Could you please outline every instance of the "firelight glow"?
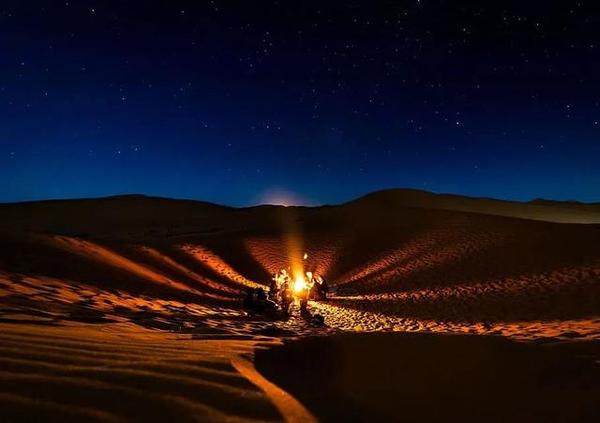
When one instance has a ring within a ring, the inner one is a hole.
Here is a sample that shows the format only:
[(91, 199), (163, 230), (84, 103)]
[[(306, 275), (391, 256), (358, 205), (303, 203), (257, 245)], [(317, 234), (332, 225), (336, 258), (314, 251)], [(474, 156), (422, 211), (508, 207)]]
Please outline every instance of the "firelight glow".
[(294, 292), (298, 293), (306, 289), (307, 288), (307, 284), (305, 279), (302, 275), (298, 275), (295, 279), (294, 286)]

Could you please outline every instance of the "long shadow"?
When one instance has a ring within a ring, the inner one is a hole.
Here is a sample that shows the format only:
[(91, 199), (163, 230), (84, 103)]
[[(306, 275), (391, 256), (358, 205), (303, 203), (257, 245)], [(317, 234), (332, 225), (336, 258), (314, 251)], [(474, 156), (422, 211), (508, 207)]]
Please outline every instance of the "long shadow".
[[(205, 263), (195, 258), (186, 251), (184, 250), (183, 246), (187, 244), (187, 241), (182, 244), (157, 244), (157, 248), (162, 251), (178, 263), (194, 272), (201, 277), (206, 279), (226, 288), (228, 290), (241, 293), (244, 287), (235, 281), (220, 273)], [(201, 241), (196, 243), (200, 245)], [(195, 246), (195, 243), (190, 244)]]
[(518, 277), (523, 274), (532, 274), (548, 272), (567, 266), (577, 266), (591, 264), (600, 262), (600, 250), (594, 247), (595, 240), (600, 239), (600, 226), (594, 225), (590, 227), (525, 221), (487, 216), (469, 216), (469, 219), (456, 219), (446, 230), (444, 236), (428, 249), (402, 263), (392, 263), (388, 266), (349, 283), (347, 287), (361, 293), (381, 293), (470, 284), (477, 284), (484, 280), (494, 280)]
[[(192, 292), (181, 291), (170, 286), (149, 280), (142, 276), (102, 262), (56, 246), (46, 242), (42, 236), (21, 236), (12, 238), (8, 236), (0, 237), (0, 246), (3, 250), (1, 267), (4, 272), (28, 275), (35, 279), (40, 275), (57, 279), (73, 286), (80, 284), (94, 287), (102, 291), (111, 292), (117, 295), (121, 292), (135, 296), (166, 300), (175, 300), (187, 303), (212, 303), (211, 299)], [(226, 304), (221, 301), (217, 304)]]
[(407, 209), (402, 216), (372, 216), (370, 220), (366, 221), (350, 222), (351, 228), (342, 228), (338, 236), (342, 241), (342, 245), (339, 251), (338, 258), (330, 270), (330, 278), (334, 284), (345, 283), (349, 277), (355, 273), (368, 270), (369, 265), (380, 260), (385, 252), (393, 251), (418, 240), (427, 238), (428, 234), (435, 232), (443, 225), (435, 220), (429, 221), (428, 211), (421, 213), (417, 210)]
[(270, 282), (271, 276), (255, 259), (247, 250), (245, 246), (243, 236), (232, 236), (227, 239), (224, 239), (215, 237), (206, 239), (206, 246), (225, 261), (234, 270), (245, 278), (262, 285), (266, 285)]
[(547, 287), (533, 286), (515, 291), (508, 283), (504, 286), (500, 281), (492, 290), (479, 292), (471, 292), (449, 288), (444, 290), (429, 289), (424, 293), (413, 295), (409, 292), (401, 293), (397, 296), (385, 297), (369, 296), (365, 298), (334, 298), (330, 304), (362, 312), (370, 312), (400, 318), (409, 318), (429, 320), (475, 322), (479, 321), (496, 322), (538, 321), (578, 319), (597, 317), (600, 309), (600, 285), (589, 278), (578, 282)]
[(237, 290), (229, 289), (225, 289), (226, 285), (222, 285), (210, 279), (197, 274), (178, 261), (178, 257), (172, 257), (172, 248), (165, 249), (163, 245), (151, 246), (129, 245), (112, 245), (113, 250), (138, 262), (158, 270), (162, 274), (173, 280), (181, 281), (192, 289), (216, 295), (220, 297), (233, 297), (237, 296)]
[[(324, 422), (353, 421), (385, 422), (398, 421), (530, 422), (535, 421), (562, 422), (567, 421), (596, 422), (600, 411), (597, 400), (600, 393), (600, 369), (594, 363), (600, 356), (597, 346), (579, 343), (575, 349), (512, 342), (498, 337), (416, 334), (373, 333), (369, 334), (350, 334), (305, 339), (256, 353), (255, 366), (268, 378), (295, 396)], [(595, 356), (582, 358), (583, 352), (588, 356), (591, 349)]]
[[(244, 246), (248, 254), (269, 274), (273, 274), (283, 269), (288, 269), (290, 266), (290, 260), (283, 234), (279, 235), (263, 236), (258, 236), (250, 237), (244, 240)], [(303, 250), (307, 255), (304, 264), (305, 269), (328, 279), (330, 275), (330, 269), (337, 258), (339, 253), (339, 242), (335, 242), (335, 234), (302, 234), (303, 244)]]

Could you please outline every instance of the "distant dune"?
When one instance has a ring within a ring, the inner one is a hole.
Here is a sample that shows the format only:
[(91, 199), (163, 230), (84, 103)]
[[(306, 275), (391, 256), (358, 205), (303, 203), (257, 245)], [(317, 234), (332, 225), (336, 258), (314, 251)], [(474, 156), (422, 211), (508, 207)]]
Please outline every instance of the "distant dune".
[(582, 203), (571, 201), (556, 201), (540, 199), (536, 199), (529, 202), (519, 202), (498, 200), (489, 198), (477, 198), (446, 194), (434, 194), (426, 191), (405, 189), (391, 189), (372, 193), (354, 201), (375, 204), (379, 206), (400, 207), (416, 207), (432, 209), (440, 209), (511, 217), (561, 223), (600, 223), (600, 203)]
[[(268, 284), (271, 274), (289, 265), (287, 241), (292, 235), (300, 240), (302, 249), (309, 253), (308, 267), (326, 277), (338, 291), (334, 302), (315, 306), (340, 328), (404, 328), (401, 318), (418, 320), (407, 324), (418, 329), (432, 321), (439, 325), (460, 322), (480, 322), (491, 331), (510, 329), (495, 327), (521, 321), (583, 321), (586, 328), (599, 315), (600, 227), (599, 205), (550, 202), (520, 203), (435, 194), (412, 190), (392, 190), (377, 192), (339, 206), (307, 207), (260, 206), (249, 208), (230, 208), (203, 202), (135, 196), (120, 196), (97, 199), (50, 201), (0, 205), (1, 252), (0, 269), (6, 294), (12, 294), (18, 285), (24, 290), (42, 290), (41, 303), (61, 302), (60, 294), (84, 286), (94, 289), (97, 303), (103, 295), (117, 295), (160, 299), (235, 307), (244, 288)], [(106, 305), (93, 303), (83, 308), (111, 315)], [(53, 295), (47, 292), (51, 284), (64, 286)]]
[[(209, 364), (194, 370), (216, 381), (202, 392), (215, 396), (216, 408), (186, 394), (195, 383), (187, 379), (173, 382), (180, 391), (181, 407), (156, 405), (157, 413), (164, 418), (201, 409), (209, 421), (241, 417), (228, 414), (226, 397), (250, 395), (259, 406), (247, 405), (246, 418), (270, 419), (279, 414), (258, 390), (233, 379), (241, 377), (226, 361), (261, 346), (277, 344), (281, 336), (350, 331), (415, 331), (493, 334), (522, 339), (600, 340), (600, 205), (541, 201), (522, 203), (434, 194), (411, 190), (391, 190), (374, 193), (342, 205), (315, 207), (262, 206), (247, 208), (230, 208), (203, 202), (134, 196), (8, 204), (0, 204), (0, 321), (7, 331), (0, 352), (0, 360), (11, 365), (11, 371), (0, 371), (0, 406), (7, 406), (17, 418), (25, 409), (35, 417), (47, 410), (75, 419), (86, 416), (105, 421), (133, 414), (135, 407), (106, 407), (87, 397), (73, 402), (80, 408), (64, 408), (70, 401), (48, 386), (82, 386), (93, 381), (96, 390), (108, 389), (99, 382), (121, 386), (124, 380), (120, 374), (130, 361), (140, 367), (139, 381), (147, 380), (162, 396), (162, 379), (177, 380), (173, 372), (187, 373), (189, 363), (177, 359), (170, 339), (196, 339), (199, 343), (186, 343), (188, 357), (202, 356)], [(308, 254), (306, 268), (325, 276), (334, 292), (330, 301), (310, 304), (313, 312), (323, 314), (327, 327), (316, 330), (296, 316), (285, 323), (246, 318), (240, 310), (240, 299), (245, 288), (268, 285), (272, 273), (288, 266), (290, 237)], [(101, 348), (104, 359), (68, 364), (85, 368), (56, 380), (56, 366), (73, 351), (91, 355)], [(112, 355), (121, 344), (120, 332), (137, 343), (121, 358)], [(100, 381), (94, 369), (110, 363), (122, 369)], [(160, 347), (159, 363), (134, 359), (141, 352)], [(145, 401), (135, 386), (126, 391), (135, 404)], [(9, 396), (14, 380), (20, 380), (19, 393)], [(35, 412), (29, 407), (33, 398), (43, 398)], [(17, 352), (23, 348), (32, 350), (26, 361)], [(164, 366), (174, 360), (180, 364), (167, 372)], [(281, 404), (290, 404), (284, 395)]]

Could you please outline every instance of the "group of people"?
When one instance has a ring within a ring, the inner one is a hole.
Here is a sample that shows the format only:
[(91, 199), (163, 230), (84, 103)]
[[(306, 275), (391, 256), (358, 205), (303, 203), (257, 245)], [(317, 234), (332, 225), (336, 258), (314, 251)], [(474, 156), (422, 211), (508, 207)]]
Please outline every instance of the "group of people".
[(268, 298), (263, 288), (247, 288), (243, 301), (243, 307), (248, 313), (255, 314), (275, 315), (278, 310), (278, 304)]
[(288, 276), (286, 271), (284, 269), (281, 273), (275, 274), (271, 280), (269, 287), (269, 299), (279, 304), (284, 314), (285, 315), (289, 315), (291, 306), (294, 301), (294, 294), (292, 289), (291, 280)]
[(323, 300), (327, 299), (328, 289), (328, 284), (324, 279), (310, 272), (306, 272), (306, 277), (301, 279), (302, 283), (298, 284), (285, 269), (274, 275), (269, 286), (268, 296), (262, 288), (248, 289), (244, 301), (244, 308), (251, 313), (264, 314), (274, 314), (280, 309), (284, 317), (289, 316), (294, 299), (298, 299), (301, 315), (308, 315), (308, 300)]
[(310, 272), (306, 272), (305, 276), (300, 277), (301, 284), (298, 284), (298, 278), (292, 279), (290, 273), (285, 270), (282, 270), (276, 274), (272, 278), (269, 290), (269, 298), (274, 301), (280, 304), (284, 312), (289, 313), (289, 306), (293, 303), (294, 297), (298, 299), (301, 313), (307, 313), (308, 299), (315, 300), (324, 300), (327, 298), (328, 288), (327, 282), (321, 277)]

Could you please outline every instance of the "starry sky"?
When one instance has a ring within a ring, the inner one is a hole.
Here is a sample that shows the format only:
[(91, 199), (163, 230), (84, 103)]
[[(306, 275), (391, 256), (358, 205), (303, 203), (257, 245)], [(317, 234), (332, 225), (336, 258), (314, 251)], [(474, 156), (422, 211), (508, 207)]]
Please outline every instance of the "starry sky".
[(199, 199), (237, 206), (268, 202), (302, 204), (338, 203), (380, 188), (403, 187), (525, 201), (539, 197), (562, 200), (600, 201), (600, 5), (595, 1), (444, 1), (440, 0), (382, 1), (247, 1), (3, 0), (0, 9), (0, 202), (98, 196), (129, 193)]

